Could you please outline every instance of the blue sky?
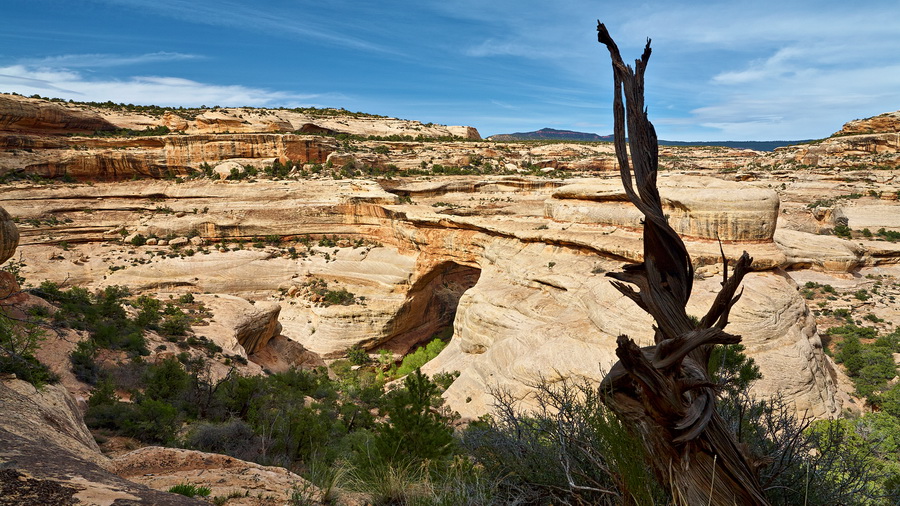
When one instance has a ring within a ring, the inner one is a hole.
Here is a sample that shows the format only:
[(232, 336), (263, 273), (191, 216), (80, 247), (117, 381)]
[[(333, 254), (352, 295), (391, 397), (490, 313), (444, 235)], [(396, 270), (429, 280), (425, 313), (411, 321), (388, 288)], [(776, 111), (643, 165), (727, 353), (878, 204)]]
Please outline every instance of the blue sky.
[(900, 3), (889, 1), (724, 1), (690, 2), (579, 0), (534, 1), (488, 0), (383, 0), (379, 2), (282, 0), (235, 1), (229, 0), (4, 0), (0, 28), (0, 91), (82, 100), (182, 106), (337, 107), (428, 122), (476, 126), (483, 136), (548, 127), (611, 134), (612, 80), (607, 50), (596, 42), (596, 19), (606, 23), (628, 61), (638, 56), (648, 36), (654, 49), (647, 75), (647, 107), (661, 138), (672, 140), (764, 140), (818, 138), (830, 135), (846, 121), (900, 109)]

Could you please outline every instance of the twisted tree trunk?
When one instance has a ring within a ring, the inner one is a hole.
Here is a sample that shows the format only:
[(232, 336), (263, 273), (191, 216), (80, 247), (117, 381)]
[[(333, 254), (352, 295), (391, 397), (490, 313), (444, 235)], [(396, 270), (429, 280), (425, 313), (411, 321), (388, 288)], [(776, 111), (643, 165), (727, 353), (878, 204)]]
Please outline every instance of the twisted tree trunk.
[[(627, 197), (644, 215), (644, 261), (636, 265), (626, 265), (622, 272), (610, 273), (615, 287), (655, 319), (655, 345), (641, 348), (626, 336), (618, 336), (616, 353), (619, 359), (602, 383), (606, 404), (639, 433), (658, 479), (670, 489), (678, 504), (750, 505), (768, 504), (759, 483), (757, 470), (760, 465), (735, 439), (716, 412), (716, 393), (707, 369), (712, 345), (739, 343), (741, 337), (724, 332), (730, 310), (740, 297), (736, 292), (752, 261), (745, 251), (738, 261), (730, 278), (724, 252), (725, 272), (721, 290), (707, 314), (698, 323), (684, 311), (692, 290), (693, 268), (684, 243), (666, 221), (657, 187), (658, 147), (656, 134), (644, 107), (644, 74), (651, 52), (649, 38), (640, 59), (636, 60), (634, 69), (624, 63), (617, 47), (604, 25), (598, 22), (598, 41), (609, 49), (614, 75), (614, 138), (621, 177)], [(631, 159), (626, 149), (626, 123)]]

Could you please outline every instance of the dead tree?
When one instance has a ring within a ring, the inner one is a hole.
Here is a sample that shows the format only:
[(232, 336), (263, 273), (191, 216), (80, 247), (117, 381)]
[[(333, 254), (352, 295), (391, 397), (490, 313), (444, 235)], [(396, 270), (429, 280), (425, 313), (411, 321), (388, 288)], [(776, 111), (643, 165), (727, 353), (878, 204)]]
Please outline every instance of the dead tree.
[[(677, 504), (747, 505), (768, 504), (758, 480), (759, 462), (735, 439), (716, 412), (716, 390), (707, 368), (713, 345), (738, 343), (741, 337), (724, 332), (731, 308), (740, 297), (737, 290), (752, 261), (745, 251), (736, 264), (729, 278), (727, 261), (723, 252), (724, 276), (721, 290), (708, 312), (699, 322), (688, 315), (684, 309), (692, 291), (693, 271), (690, 257), (682, 240), (667, 222), (657, 187), (658, 139), (644, 107), (644, 74), (651, 52), (649, 38), (642, 55), (633, 69), (624, 63), (617, 47), (604, 25), (598, 22), (598, 40), (610, 50), (614, 77), (614, 127), (615, 149), (626, 196), (644, 215), (643, 234), (644, 254), (642, 263), (625, 266), (622, 272), (608, 273), (617, 289), (655, 319), (655, 345), (640, 348), (627, 336), (618, 336), (616, 354), (619, 359), (602, 383), (606, 404), (640, 435), (656, 476), (673, 494)], [(626, 124), (631, 160), (626, 149)]]

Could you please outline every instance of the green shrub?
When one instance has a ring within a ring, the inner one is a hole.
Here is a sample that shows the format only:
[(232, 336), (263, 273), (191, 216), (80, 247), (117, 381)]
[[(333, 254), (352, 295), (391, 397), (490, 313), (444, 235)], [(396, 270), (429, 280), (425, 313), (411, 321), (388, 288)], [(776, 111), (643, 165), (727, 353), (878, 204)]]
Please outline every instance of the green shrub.
[(439, 387), (417, 369), (404, 378), (403, 388), (388, 392), (384, 404), (384, 409), (390, 421), (378, 425), (374, 435), (373, 444), (379, 456), (389, 462), (397, 462), (433, 460), (449, 456), (453, 450), (453, 432), (448, 423), (449, 420), (435, 409), (443, 404)]
[(363, 365), (372, 362), (367, 352), (357, 344), (347, 350), (347, 358), (350, 363), (354, 365)]
[(80, 341), (70, 355), (71, 369), (78, 380), (91, 385), (95, 385), (100, 378), (100, 368), (96, 361), (96, 357), (97, 351), (95, 345), (90, 341)]
[[(836, 362), (843, 364), (854, 383), (857, 395), (864, 397), (872, 404), (877, 406), (882, 402), (879, 393), (887, 390), (888, 382), (896, 376), (898, 370), (892, 354), (900, 351), (900, 332), (896, 331), (884, 336), (878, 337), (876, 329), (849, 324), (829, 329), (828, 334), (832, 336), (844, 336), (838, 351), (834, 356)], [(870, 344), (862, 343), (862, 339), (875, 341)]]
[(134, 356), (145, 356), (149, 354), (143, 335), (143, 329), (130, 319), (122, 305), (126, 298), (130, 293), (126, 287), (110, 286), (93, 294), (82, 288), (76, 287), (63, 291), (55, 283), (45, 282), (37, 289), (33, 290), (34, 294), (58, 305), (58, 309), (53, 316), (54, 322), (59, 325), (89, 332), (91, 341), (96, 347), (123, 350)]
[(257, 456), (259, 441), (251, 426), (245, 421), (238, 419), (234, 419), (223, 423), (213, 423), (205, 422), (196, 424), (192, 427), (185, 440), (185, 447), (201, 451), (224, 454), (244, 460), (252, 460)]
[(420, 347), (414, 352), (405, 356), (395, 374), (394, 377), (401, 377), (409, 374), (434, 358), (447, 346), (447, 342), (440, 339), (434, 339), (424, 346)]
[(471, 425), (464, 432), (462, 443), (467, 452), (483, 470), (488, 482), (495, 483), (496, 504), (585, 504), (608, 505), (631, 504), (668, 504), (665, 492), (658, 487), (647, 464), (642, 445), (605, 406), (594, 386), (586, 383), (562, 382), (553, 385), (543, 382), (536, 385), (537, 407), (530, 411), (521, 410), (512, 396), (502, 391), (491, 392), (496, 401), (494, 413)]
[(169, 304), (165, 307), (163, 319), (160, 328), (161, 333), (167, 336), (183, 336), (187, 334), (191, 327), (192, 319), (179, 308), (173, 305)]
[(880, 228), (877, 232), (877, 236), (889, 241), (893, 242), (900, 241), (900, 232), (891, 230), (891, 231), (887, 230), (884, 228)]
[(157, 326), (161, 319), (160, 311), (162, 307), (161, 301), (145, 295), (138, 297), (134, 304), (138, 311), (135, 321), (136, 325), (142, 328), (153, 329), (157, 329)]
[(328, 290), (324, 292), (323, 297), (324, 297), (323, 302), (326, 305), (351, 305), (355, 303), (356, 298), (354, 294), (343, 288), (336, 290)]
[(206, 497), (210, 495), (211, 489), (207, 487), (194, 485), (186, 483), (182, 483), (174, 486), (168, 489), (168, 492), (183, 495), (189, 497), (193, 497), (197, 496)]
[(833, 230), (833, 234), (838, 237), (845, 238), (851, 238), (852, 229), (848, 226), (844, 224), (839, 224), (834, 226)]
[(148, 399), (171, 402), (180, 399), (191, 385), (191, 378), (188, 372), (183, 368), (181, 363), (177, 358), (169, 357), (148, 368), (144, 378), (145, 386), (143, 396)]

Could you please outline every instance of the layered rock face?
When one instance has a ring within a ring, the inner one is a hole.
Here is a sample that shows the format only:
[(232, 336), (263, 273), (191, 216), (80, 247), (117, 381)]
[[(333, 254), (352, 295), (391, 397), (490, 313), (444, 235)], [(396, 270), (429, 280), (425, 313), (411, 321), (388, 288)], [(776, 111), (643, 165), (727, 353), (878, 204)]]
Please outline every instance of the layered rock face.
[[(437, 174), (450, 168), (521, 175), (337, 180), (341, 173), (294, 173), (296, 179), (243, 181), (143, 181), (88, 185), (10, 185), (0, 195), (0, 201), (19, 220), (28, 279), (65, 281), (94, 289), (116, 284), (163, 296), (200, 292), (217, 314), (207, 329), (195, 328), (225, 349), (276, 370), (341, 355), (353, 345), (404, 353), (452, 322), (454, 333), (448, 348), (428, 369), (462, 372), (447, 394), (452, 407), (471, 417), (491, 409), (490, 391), (502, 388), (527, 401), (535, 381), (580, 378), (597, 381), (614, 360), (615, 336), (624, 333), (648, 343), (652, 323), (610, 285), (603, 273), (642, 259), (640, 215), (625, 201), (616, 176), (575, 179), (538, 177), (582, 168), (599, 177), (616, 167), (611, 146), (572, 144), (498, 144), (480, 142), (338, 141), (324, 137), (260, 132), (290, 127), (318, 134), (341, 131), (340, 117), (329, 123), (288, 111), (205, 111), (192, 118), (168, 115), (169, 128), (195, 133), (129, 139), (65, 138), (6, 134), (1, 169), (21, 170), (23, 160), (40, 160), (28, 170), (75, 174), (88, 179), (122, 179), (138, 170), (153, 178), (174, 168), (229, 161), (217, 171), (266, 160), (325, 161), (350, 173), (356, 167), (430, 170)], [(746, 250), (755, 258), (741, 303), (735, 309), (732, 331), (743, 334), (749, 351), (764, 371), (759, 393), (784, 392), (788, 400), (820, 417), (840, 412), (832, 365), (822, 352), (813, 320), (790, 277), (803, 270), (847, 273), (862, 268), (882, 268), (900, 262), (900, 249), (882, 241), (848, 241), (823, 234), (840, 221), (892, 228), (892, 172), (854, 172), (854, 179), (809, 171), (784, 171), (775, 182), (759, 169), (797, 156), (802, 147), (765, 157), (755, 152), (666, 149), (661, 163), (691, 171), (660, 174), (661, 192), (671, 223), (683, 235), (698, 272), (692, 312), (704, 313), (721, 278), (721, 250), (731, 260)], [(138, 128), (159, 118), (129, 114), (115, 119), (117, 125)], [(403, 126), (381, 118), (352, 118), (359, 124)], [(696, 177), (702, 167), (721, 168), (718, 178)], [(864, 187), (874, 196), (842, 198)], [(142, 245), (130, 242), (140, 234), (152, 240)], [(830, 200), (830, 204), (807, 206), (815, 199)], [(255, 133), (232, 133), (239, 128), (256, 129)]]
[[(542, 381), (552, 382), (576, 378), (598, 382), (615, 361), (615, 337), (624, 333), (642, 345), (652, 344), (652, 321), (629, 301), (622, 298), (602, 275), (585, 275), (585, 272), (619, 269), (619, 263), (556, 251), (551, 256), (559, 262), (550, 268), (544, 248), (533, 246), (517, 253), (514, 266), (484, 268), (479, 283), (462, 297), (451, 343), (439, 357), (426, 365), (428, 373), (458, 370), (462, 373), (446, 393), (449, 403), (464, 416), (474, 417), (491, 410), (493, 399), (491, 392), (504, 391), (528, 405), (531, 386)], [(833, 367), (824, 355), (815, 324), (794, 283), (782, 273), (750, 273), (745, 279), (745, 296), (736, 307), (729, 331), (742, 335), (749, 354), (759, 365), (764, 378), (755, 385), (756, 393), (766, 396), (779, 393), (815, 417), (836, 416), (841, 408), (836, 385), (828, 371)], [(697, 282), (688, 311), (700, 315), (708, 309), (720, 284), (718, 278)]]
[(878, 133), (893, 133), (900, 132), (900, 111), (895, 111), (864, 119), (850, 121), (844, 125), (840, 131), (834, 135), (852, 135)]
[(0, 168), (50, 178), (64, 176), (80, 180), (103, 181), (120, 181), (138, 178), (160, 178), (186, 175), (204, 163), (216, 163), (229, 160), (242, 164), (259, 165), (259, 162), (292, 162), (301, 165), (305, 163), (324, 163), (336, 144), (327, 138), (279, 134), (237, 134), (233, 135), (197, 135), (148, 137), (128, 139), (108, 138), (69, 138), (65, 147), (34, 152), (13, 150), (0, 153)]
[[(337, 146), (333, 139), (319, 136), (323, 134), (347, 134), (357, 136), (481, 139), (476, 129), (463, 126), (424, 125), (419, 122), (330, 110), (307, 112), (302, 110), (226, 109), (140, 112), (65, 103), (0, 94), (0, 177), (9, 173), (35, 175), (51, 178), (64, 176), (86, 181), (113, 181), (137, 178), (156, 178), (184, 176), (204, 163), (216, 164), (228, 160), (260, 168), (275, 161), (296, 165), (324, 163)], [(139, 130), (164, 127), (180, 135), (102, 138), (76, 136), (120, 129)], [(56, 137), (60, 134), (77, 135), (73, 137)], [(297, 135), (293, 132), (309, 133), (314, 135)]]
[(0, 94), (0, 131), (27, 133), (92, 133), (96, 131), (113, 130), (117, 127), (96, 113), (72, 108), (38, 99), (32, 99), (14, 95)]
[(800, 164), (822, 168), (853, 168), (857, 169), (878, 168), (894, 168), (900, 166), (900, 110), (869, 118), (849, 122), (839, 131), (829, 138), (803, 145), (779, 148), (777, 152)]
[[(711, 178), (661, 177), (659, 187), (664, 209), (674, 230), (683, 237), (731, 242), (771, 242), (775, 230), (779, 212), (779, 199), (776, 191), (759, 188), (748, 188), (744, 185)], [(643, 216), (628, 200), (618, 181), (611, 180), (601, 183), (582, 184), (565, 186), (556, 191), (546, 205), (545, 211), (548, 216), (559, 221), (605, 224), (637, 230), (641, 229)]]
[[(73, 221), (51, 228), (24, 226), (23, 241), (32, 257), (56, 260), (28, 262), (28, 278), (75, 282), (92, 288), (115, 284), (155, 293), (204, 292), (235, 295), (257, 303), (235, 303), (252, 313), (276, 314), (284, 336), (323, 356), (338, 356), (354, 344), (402, 353), (453, 321), (454, 335), (447, 349), (427, 368), (462, 373), (447, 394), (452, 407), (468, 417), (491, 410), (491, 391), (501, 387), (526, 400), (535, 381), (579, 378), (597, 381), (614, 361), (615, 338), (622, 332), (646, 343), (651, 337), (651, 321), (613, 288), (603, 273), (621, 268), (624, 261), (641, 261), (640, 222), (613, 196), (612, 180), (583, 180), (574, 184), (518, 178), (457, 178), (452, 180), (394, 184), (391, 190), (413, 200), (405, 204), (373, 182), (361, 181), (130, 183), (55, 188), (46, 198), (33, 199), (33, 187), (6, 191), (1, 198), (25, 220), (45, 215)], [(771, 236), (779, 205), (773, 191), (743, 184), (682, 177), (666, 179), (664, 195), (686, 236), (686, 243), (699, 267), (694, 313), (703, 314), (719, 284), (720, 238), (730, 259), (748, 249), (758, 269), (775, 269), (789, 262)], [(817, 416), (831, 416), (841, 410), (827, 362), (798, 289), (785, 275), (762, 272), (748, 275), (745, 300), (747, 315), (733, 319), (764, 370), (759, 392), (779, 392)], [(166, 245), (132, 247), (120, 240), (126, 234), (184, 237), (196, 232), (198, 240), (215, 242), (206, 252), (183, 257)], [(276, 342), (277, 331), (254, 331), (253, 338), (239, 338), (238, 324), (222, 321), (229, 331), (198, 327), (224, 348), (253, 354), (262, 341)], [(325, 304), (318, 293), (345, 289), (354, 297), (345, 304)], [(238, 240), (273, 236), (289, 242), (256, 247), (240, 246)], [(728, 205), (705, 204), (699, 196), (702, 190), (727, 193)], [(229, 297), (202, 295), (209, 304), (231, 304)], [(66, 252), (52, 245), (60, 240), (71, 244)], [(304, 244), (292, 241), (308, 233), (314, 237)], [(267, 313), (262, 301), (280, 304)], [(259, 317), (261, 329), (274, 320)]]

